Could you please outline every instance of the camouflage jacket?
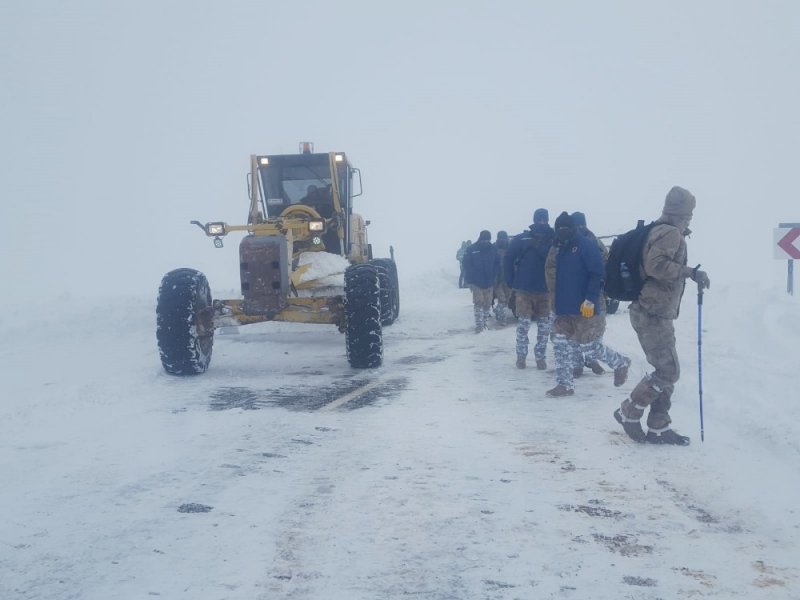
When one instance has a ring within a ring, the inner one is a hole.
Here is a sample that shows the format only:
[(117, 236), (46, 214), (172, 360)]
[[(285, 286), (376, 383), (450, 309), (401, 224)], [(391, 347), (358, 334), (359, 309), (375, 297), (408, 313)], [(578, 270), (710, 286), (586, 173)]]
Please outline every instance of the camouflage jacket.
[(692, 269), (687, 266), (687, 246), (684, 238), (686, 234), (681, 231), (666, 217), (662, 217), (651, 230), (642, 252), (642, 260), (640, 268), (644, 283), (638, 302), (642, 309), (654, 316), (669, 319), (676, 319), (679, 313), (680, 304), (684, 291), (686, 278), (692, 275)]

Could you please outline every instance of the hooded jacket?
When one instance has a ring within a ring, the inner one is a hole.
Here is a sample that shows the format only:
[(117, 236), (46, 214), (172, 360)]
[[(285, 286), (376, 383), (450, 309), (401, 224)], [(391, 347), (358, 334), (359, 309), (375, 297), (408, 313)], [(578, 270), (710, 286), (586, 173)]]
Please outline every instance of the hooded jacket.
[(497, 248), (488, 240), (480, 240), (468, 247), (464, 257), (465, 284), (474, 285), (481, 289), (485, 289), (493, 287), (497, 276), (497, 272), (499, 268), (499, 261), (497, 253)]
[(684, 234), (668, 217), (662, 216), (650, 232), (643, 249), (640, 270), (644, 283), (638, 301), (641, 308), (651, 315), (667, 319), (676, 319), (679, 313), (679, 307), (684, 292), (686, 279), (693, 272), (687, 265), (687, 247)]
[(554, 246), (548, 264), (547, 281), (552, 286), (554, 311), (556, 315), (580, 315), (580, 307), (584, 300), (592, 301), (599, 313), (600, 296), (605, 272), (602, 254), (596, 241), (576, 233), (568, 243)]
[(507, 283), (511, 288), (532, 293), (546, 293), (548, 289), (545, 274), (545, 262), (554, 238), (554, 230), (547, 224), (540, 223), (530, 225), (528, 230), (514, 237), (511, 242), (504, 258), (504, 275)]
[(685, 189), (675, 186), (667, 196), (663, 212), (650, 232), (643, 248), (640, 270), (644, 284), (637, 302), (641, 308), (651, 315), (667, 319), (674, 319), (678, 317), (680, 304), (685, 287), (686, 278), (692, 275), (693, 270), (687, 266), (687, 249), (685, 237), (688, 231), (687, 226), (695, 206), (695, 197)]

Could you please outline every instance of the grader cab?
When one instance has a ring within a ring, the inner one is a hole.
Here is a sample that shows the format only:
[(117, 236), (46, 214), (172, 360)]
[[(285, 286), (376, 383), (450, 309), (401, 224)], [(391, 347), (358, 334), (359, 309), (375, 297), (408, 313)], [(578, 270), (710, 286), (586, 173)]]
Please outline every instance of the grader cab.
[(188, 375), (205, 372), (210, 364), (215, 328), (269, 321), (332, 324), (345, 334), (346, 357), (353, 368), (373, 368), (382, 364), (383, 348), (382, 327), (391, 325), (399, 314), (399, 283), (392, 249), (389, 258), (373, 258), (364, 219), (353, 211), (353, 199), (362, 193), (360, 171), (352, 166), (343, 152), (314, 153), (310, 144), (302, 143), (298, 155), (251, 155), (249, 177), (249, 208), (246, 224), (232, 225), (222, 222), (193, 222), (222, 249), (226, 235), (238, 232), (245, 233), (239, 244), (241, 299), (212, 299), (206, 275), (187, 267), (168, 272), (161, 281), (157, 305), (157, 340), (162, 364), (167, 374)]

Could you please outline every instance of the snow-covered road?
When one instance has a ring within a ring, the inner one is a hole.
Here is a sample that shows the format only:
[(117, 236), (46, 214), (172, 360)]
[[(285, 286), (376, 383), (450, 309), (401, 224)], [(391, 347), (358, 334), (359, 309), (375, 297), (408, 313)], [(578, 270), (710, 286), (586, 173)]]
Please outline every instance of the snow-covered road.
[(690, 448), (638, 446), (626, 439), (610, 414), (647, 368), (624, 310), (609, 318), (608, 343), (633, 357), (630, 380), (619, 390), (610, 376), (583, 375), (573, 398), (548, 399), (543, 392), (554, 385), (554, 373), (515, 369), (513, 327), (472, 334), (470, 299), (444, 270), (404, 281), (401, 319), (385, 331), (385, 365), (373, 372), (350, 370), (345, 359), (343, 337), (332, 327), (269, 323), (217, 336), (209, 373), (193, 378), (174, 378), (161, 372), (154, 340), (154, 301), (129, 298), (65, 301), (36, 322), (20, 309), (1, 320), (4, 399), (0, 405), (0, 599), (128, 599), (148, 597), (206, 599), (515, 599), (800, 598), (799, 541), (800, 409), (796, 406), (797, 362), (792, 355), (800, 332), (796, 300), (742, 288), (713, 290), (706, 296), (703, 343), (706, 443), (700, 443), (697, 410), (696, 308), (687, 294), (677, 332), (683, 369), (673, 414), (677, 430), (694, 438)]

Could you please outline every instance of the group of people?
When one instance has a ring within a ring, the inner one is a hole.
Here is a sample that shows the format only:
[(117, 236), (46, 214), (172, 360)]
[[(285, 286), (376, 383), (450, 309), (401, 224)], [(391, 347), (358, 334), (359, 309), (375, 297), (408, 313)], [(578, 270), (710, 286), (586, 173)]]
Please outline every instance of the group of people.
[[(516, 329), (516, 367), (527, 368), (530, 327), (536, 323), (536, 340), (533, 351), (537, 369), (547, 370), (546, 351), (548, 341), (552, 342), (555, 363), (556, 385), (545, 393), (553, 398), (574, 395), (575, 378), (582, 376), (585, 366), (598, 374), (604, 373), (603, 362), (613, 371), (615, 386), (620, 387), (626, 382), (631, 359), (605, 344), (603, 338), (606, 327), (606, 301), (603, 290), (608, 249), (587, 227), (586, 217), (582, 212), (560, 213), (551, 228), (547, 208), (534, 211), (533, 222), (526, 231), (512, 238), (504, 231), (499, 231), (494, 244), (488, 230), (481, 231), (477, 243), (464, 242), (459, 250), (462, 275), (459, 285), (469, 287), (472, 292), (476, 334), (487, 329), (492, 309), (498, 322), (503, 324), (510, 318), (508, 306), (513, 294)], [(696, 203), (695, 197), (686, 189), (676, 186), (667, 194), (662, 213), (648, 234), (638, 268), (644, 284), (638, 298), (630, 304), (630, 319), (646, 358), (655, 371), (643, 377), (612, 415), (635, 442), (660, 444), (689, 445), (690, 439), (672, 430), (669, 412), (674, 386), (680, 375), (673, 322), (677, 317), (687, 278), (696, 282), (700, 290), (709, 288), (710, 282), (706, 272), (688, 266), (685, 239)], [(647, 432), (642, 428), (641, 419), (647, 409)]]

